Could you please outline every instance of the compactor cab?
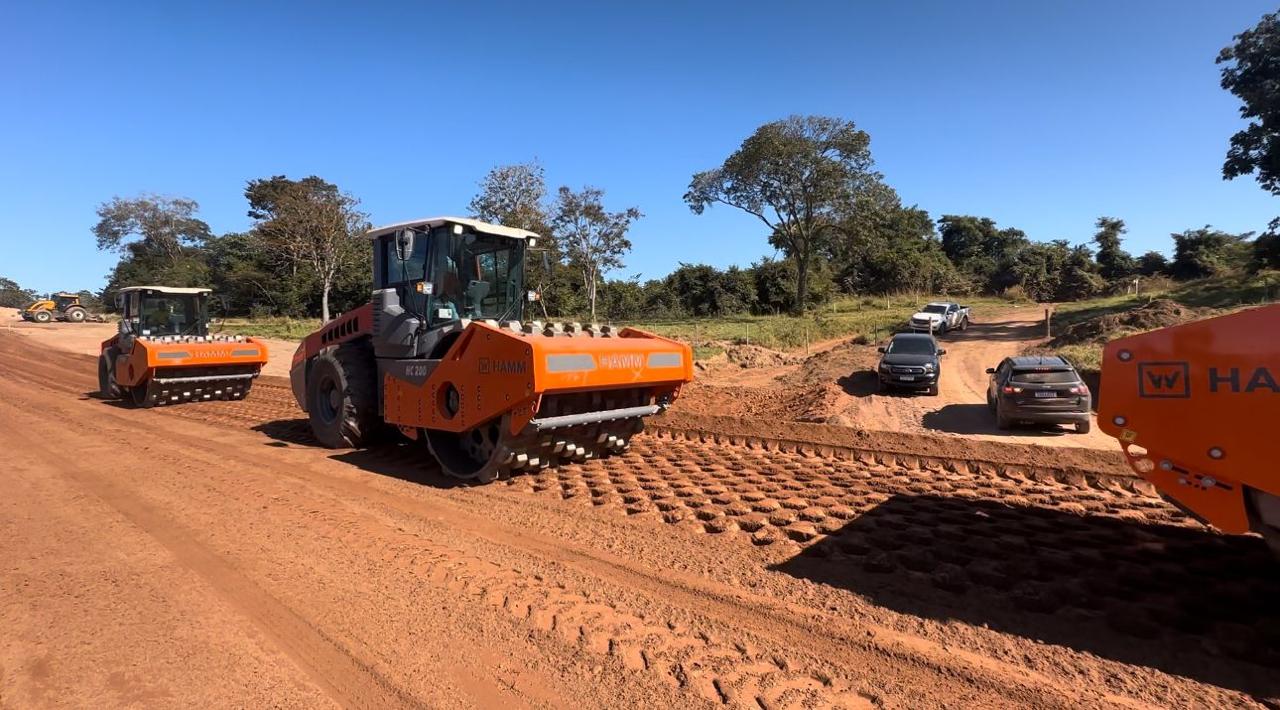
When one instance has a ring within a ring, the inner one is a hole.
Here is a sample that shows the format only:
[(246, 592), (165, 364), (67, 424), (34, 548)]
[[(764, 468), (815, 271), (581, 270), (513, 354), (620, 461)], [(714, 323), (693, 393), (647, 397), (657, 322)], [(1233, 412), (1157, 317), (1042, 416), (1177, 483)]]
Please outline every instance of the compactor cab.
[(378, 430), (391, 425), (410, 438), (424, 440), (446, 474), (484, 482), (509, 472), (540, 468), (560, 459), (579, 460), (625, 449), (632, 435), (642, 429), (642, 417), (662, 411), (692, 377), (692, 352), (685, 344), (632, 329), (526, 320), (528, 305), (538, 297), (524, 282), (525, 255), (539, 237), (534, 233), (463, 218), (443, 217), (390, 225), (370, 231), (374, 279), (371, 302), (327, 324), (300, 344), (290, 369), (294, 395), (321, 443), (335, 448), (367, 445)]
[(207, 307), (210, 289), (143, 286), (120, 289), (118, 300), (121, 318), (117, 335), (102, 343), (99, 365), (100, 394), (105, 398), (120, 398), (137, 406), (145, 407), (197, 400), (244, 398), (267, 359), (267, 348), (254, 338), (209, 333)]

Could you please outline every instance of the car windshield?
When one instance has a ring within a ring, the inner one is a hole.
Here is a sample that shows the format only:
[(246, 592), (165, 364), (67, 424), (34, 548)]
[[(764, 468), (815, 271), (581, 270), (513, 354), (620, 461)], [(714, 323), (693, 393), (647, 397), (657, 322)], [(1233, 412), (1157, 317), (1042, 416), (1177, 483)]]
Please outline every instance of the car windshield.
[(521, 320), (524, 300), (523, 271), (523, 240), (479, 233), (453, 234), (453, 230), (447, 226), (442, 229), (437, 243), (443, 248), (433, 250), (435, 284), (431, 308), (434, 321), (459, 318), (507, 320)]
[(203, 299), (195, 295), (179, 295), (155, 293), (149, 293), (142, 296), (139, 311), (141, 335), (150, 337), (170, 335), (204, 335)]
[(926, 313), (939, 314), (945, 314), (947, 310), (947, 307), (943, 305), (937, 305), (931, 304), (926, 306), (922, 311)]
[(931, 340), (924, 338), (894, 338), (890, 343), (885, 353), (898, 354), (923, 355), (933, 355), (936, 349), (934, 344)]
[(1072, 370), (1030, 371), (1019, 371), (1015, 370), (1011, 378), (1013, 382), (1028, 384), (1068, 384), (1078, 382), (1078, 375)]

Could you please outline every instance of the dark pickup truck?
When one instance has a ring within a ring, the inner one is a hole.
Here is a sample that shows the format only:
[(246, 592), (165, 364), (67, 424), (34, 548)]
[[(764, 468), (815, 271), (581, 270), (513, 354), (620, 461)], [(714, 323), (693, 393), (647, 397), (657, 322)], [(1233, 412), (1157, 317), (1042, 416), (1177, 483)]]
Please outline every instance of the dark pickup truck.
[(917, 333), (901, 333), (894, 336), (888, 345), (878, 349), (883, 354), (878, 367), (879, 386), (882, 392), (892, 388), (927, 390), (927, 394), (937, 396), (939, 389), (940, 367), (940, 356), (946, 353), (941, 349), (932, 335)]

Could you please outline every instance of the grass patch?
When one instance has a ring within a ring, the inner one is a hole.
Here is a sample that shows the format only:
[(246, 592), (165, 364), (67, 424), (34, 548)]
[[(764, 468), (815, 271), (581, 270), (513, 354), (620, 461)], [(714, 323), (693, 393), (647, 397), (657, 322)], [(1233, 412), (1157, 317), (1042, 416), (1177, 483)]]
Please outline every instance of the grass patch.
[(212, 325), (212, 330), (216, 331), (220, 325), (223, 333), (267, 338), (300, 341), (321, 326), (321, 319), (274, 317), (257, 319), (239, 318), (230, 318)]
[[(930, 300), (941, 300), (926, 296), (890, 296), (840, 299), (818, 310), (802, 316), (782, 315), (739, 315), (714, 318), (696, 318), (662, 321), (633, 321), (624, 324), (694, 344), (695, 349), (717, 347), (722, 351), (724, 346), (730, 344), (751, 344), (782, 351), (800, 351), (815, 343), (840, 338), (861, 335), (872, 341), (878, 341), (903, 328), (911, 314)], [(995, 297), (978, 297), (959, 301), (978, 309), (994, 306), (1009, 307), (1010, 301)]]
[[(1209, 278), (1180, 283), (1170, 283), (1139, 295), (1118, 295), (1061, 304), (1055, 307), (1052, 318), (1054, 333), (1059, 333), (1066, 327), (1094, 318), (1125, 311), (1142, 306), (1156, 299), (1169, 299), (1184, 306), (1217, 310), (1231, 310), (1280, 300), (1280, 271), (1264, 271), (1256, 274), (1243, 274)], [(1064, 355), (1083, 371), (1096, 371), (1100, 368), (1103, 346), (1096, 344), (1077, 344), (1048, 348), (1036, 348), (1031, 351)]]

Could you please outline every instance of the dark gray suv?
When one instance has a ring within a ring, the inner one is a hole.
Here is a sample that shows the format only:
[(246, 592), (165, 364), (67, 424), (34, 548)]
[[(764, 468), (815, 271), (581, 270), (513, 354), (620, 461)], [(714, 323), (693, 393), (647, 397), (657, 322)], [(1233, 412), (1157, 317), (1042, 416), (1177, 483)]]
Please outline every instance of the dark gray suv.
[(1091, 393), (1070, 362), (1060, 356), (1018, 356), (1004, 359), (996, 368), (989, 368), (985, 371), (991, 375), (987, 395), (988, 406), (996, 416), (998, 429), (1009, 429), (1015, 423), (1024, 422), (1042, 424), (1073, 424), (1078, 433), (1088, 433), (1091, 428)]

